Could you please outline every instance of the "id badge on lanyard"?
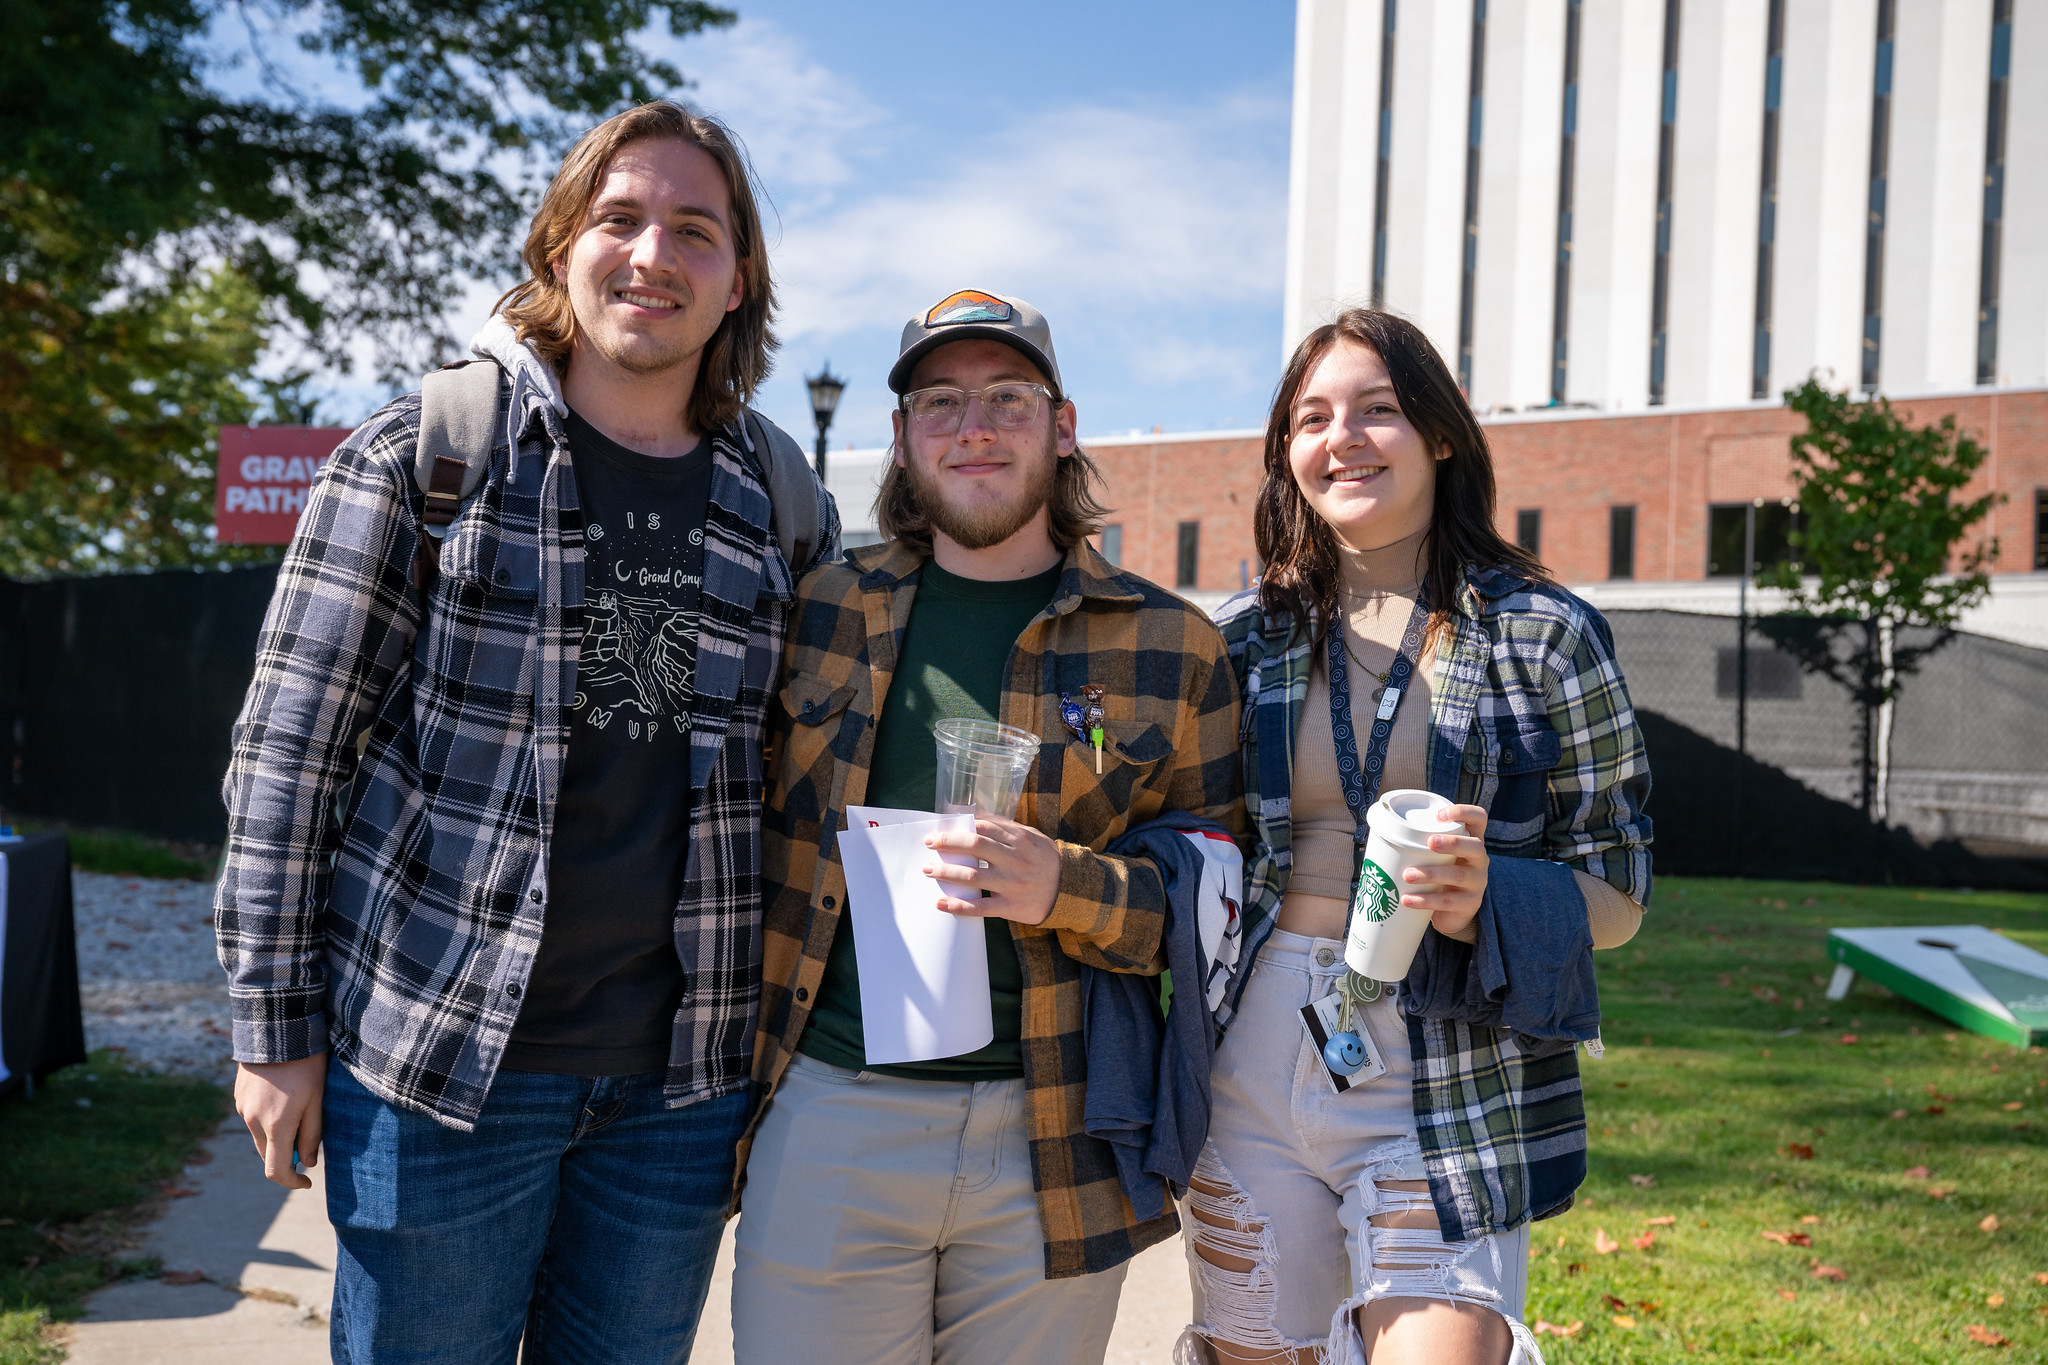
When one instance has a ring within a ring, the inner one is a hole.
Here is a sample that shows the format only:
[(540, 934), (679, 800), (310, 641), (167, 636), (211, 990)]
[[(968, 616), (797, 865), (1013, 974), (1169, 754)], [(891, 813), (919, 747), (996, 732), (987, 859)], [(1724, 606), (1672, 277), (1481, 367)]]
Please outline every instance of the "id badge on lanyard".
[[(1328, 636), (1327, 659), (1332, 728), (1340, 784), (1355, 823), (1353, 915), (1369, 891), (1380, 896), (1391, 890), (1397, 905), (1399, 892), (1391, 887), (1367, 886), (1362, 879), (1382, 872), (1362, 856), (1367, 830), (1366, 816), (1377, 796), (1382, 782), (1389, 739), (1399, 705), (1409, 689), (1428, 620), (1426, 585), (1420, 587), (1395, 660), (1387, 673), (1361, 761), (1352, 720), (1348, 669), (1342, 621), (1333, 621)], [(1305, 1030), (1315, 1044), (1332, 1085), (1340, 1093), (1384, 1075), (1387, 1067), (1360, 1015), (1361, 1006), (1378, 997), (1379, 987), (1347, 969), (1336, 991), (1301, 1008)]]

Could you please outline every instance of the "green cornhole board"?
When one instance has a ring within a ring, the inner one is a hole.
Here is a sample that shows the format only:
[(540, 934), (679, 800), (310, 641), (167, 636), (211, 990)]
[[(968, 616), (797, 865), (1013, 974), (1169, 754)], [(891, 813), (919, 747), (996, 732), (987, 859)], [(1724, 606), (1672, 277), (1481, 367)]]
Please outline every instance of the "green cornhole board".
[(1964, 1028), (2021, 1047), (2048, 1041), (2048, 957), (1978, 925), (1833, 930), (1827, 941), (1828, 954), (1837, 965), (1826, 995), (1831, 1000), (1844, 999), (1858, 972)]

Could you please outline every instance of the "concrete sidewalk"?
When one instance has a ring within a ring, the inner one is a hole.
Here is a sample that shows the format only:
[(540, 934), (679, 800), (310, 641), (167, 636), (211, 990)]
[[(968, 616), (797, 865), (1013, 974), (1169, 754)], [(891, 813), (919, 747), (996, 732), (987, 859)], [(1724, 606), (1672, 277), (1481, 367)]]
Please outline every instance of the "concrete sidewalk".
[[(67, 1328), (71, 1365), (316, 1365), (327, 1360), (327, 1320), (332, 1298), (335, 1245), (326, 1216), (322, 1168), (312, 1169), (313, 1189), (289, 1193), (265, 1180), (241, 1121), (230, 1119), (206, 1145), (206, 1159), (188, 1168), (182, 1184), (198, 1193), (174, 1199), (164, 1217), (147, 1230), (140, 1254), (160, 1257), (165, 1273), (158, 1279), (113, 1285), (90, 1298), (86, 1317)], [(1136, 1259), (1127, 1279), (1106, 1365), (1164, 1365), (1192, 1309), (1185, 1262), (1177, 1238)], [(691, 1365), (733, 1365), (730, 1317), (733, 1230), (729, 1224)]]

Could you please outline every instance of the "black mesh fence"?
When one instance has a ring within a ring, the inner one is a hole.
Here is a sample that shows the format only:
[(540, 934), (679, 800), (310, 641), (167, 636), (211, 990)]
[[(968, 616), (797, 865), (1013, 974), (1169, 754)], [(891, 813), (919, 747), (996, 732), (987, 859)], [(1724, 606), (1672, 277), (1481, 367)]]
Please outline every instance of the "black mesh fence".
[[(1814, 644), (1768, 619), (1751, 622), (1744, 670), (1736, 617), (1656, 610), (1606, 612), (1651, 755), (1657, 867), (1662, 872), (2048, 888), (2048, 651), (1963, 633), (1918, 660), (1895, 709), (1885, 822), (1864, 814), (1864, 713), (1847, 688), (1800, 665)], [(135, 575), (22, 584), (0, 580), (0, 811), (198, 842), (218, 842), (225, 826), (219, 794), (231, 727), (252, 671), (255, 642), (277, 573), (272, 565), (224, 572)], [(1910, 631), (1899, 643), (1908, 654), (1931, 641)]]
[(1813, 623), (1751, 618), (1745, 649), (1736, 617), (1654, 610), (1606, 612), (1651, 754), (1657, 867), (1664, 872), (2048, 888), (2048, 652), (1979, 635), (1907, 631), (1896, 646), (1911, 667), (1895, 703), (1882, 823), (1865, 814), (1876, 784), (1875, 733), (1866, 741), (1866, 714), (1851, 688), (1807, 665), (1831, 657), (1839, 669), (1866, 643), (1859, 627), (1828, 639)]
[(205, 843), (220, 842), (226, 822), (220, 796), (231, 727), (253, 670), (256, 639), (276, 577), (275, 565), (225, 571), (112, 576), (0, 585), (0, 809), (19, 815)]

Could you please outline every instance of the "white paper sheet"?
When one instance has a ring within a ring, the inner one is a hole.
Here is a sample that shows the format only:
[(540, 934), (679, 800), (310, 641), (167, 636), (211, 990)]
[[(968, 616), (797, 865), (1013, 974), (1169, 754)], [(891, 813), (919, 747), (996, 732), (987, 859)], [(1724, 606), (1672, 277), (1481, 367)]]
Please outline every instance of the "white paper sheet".
[(962, 866), (974, 866), (973, 859), (955, 853), (937, 855), (922, 842), (933, 830), (973, 830), (973, 815), (942, 816), (883, 808), (849, 808), (848, 827), (839, 837), (859, 960), (859, 978), (867, 1061), (871, 1065), (901, 1064), (962, 1055), (986, 1046), (994, 1037), (984, 927), (980, 918), (958, 918), (936, 908), (940, 894), (969, 899), (975, 892), (934, 880), (922, 871), (935, 856)]

